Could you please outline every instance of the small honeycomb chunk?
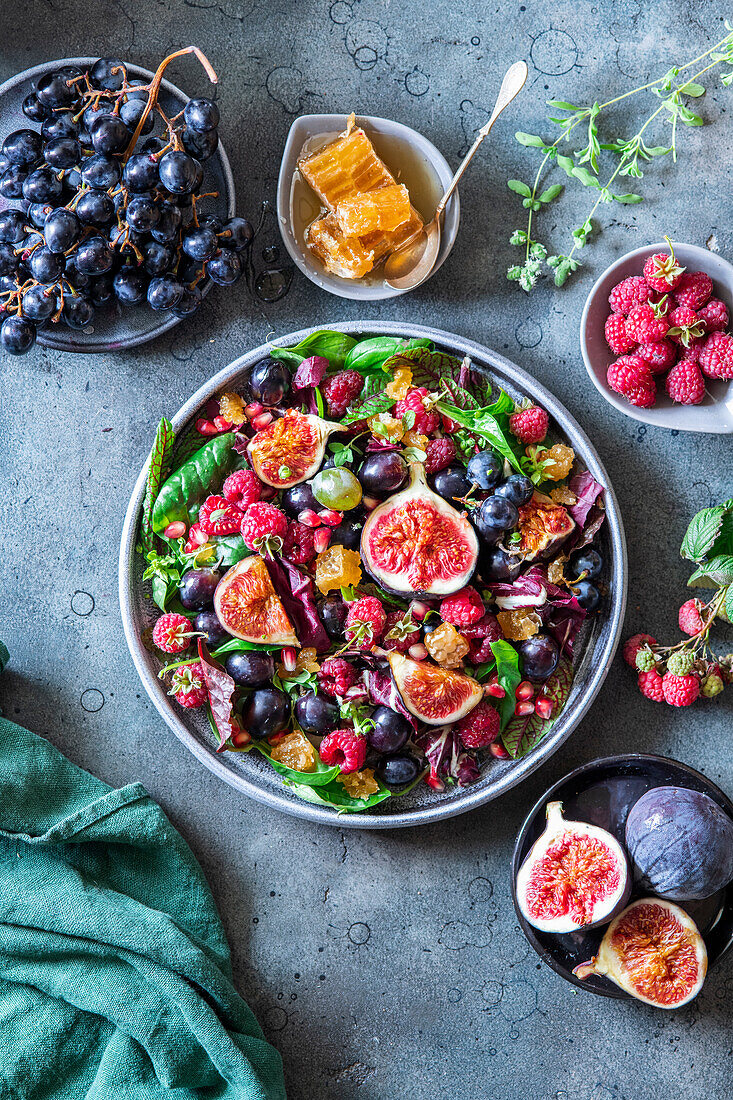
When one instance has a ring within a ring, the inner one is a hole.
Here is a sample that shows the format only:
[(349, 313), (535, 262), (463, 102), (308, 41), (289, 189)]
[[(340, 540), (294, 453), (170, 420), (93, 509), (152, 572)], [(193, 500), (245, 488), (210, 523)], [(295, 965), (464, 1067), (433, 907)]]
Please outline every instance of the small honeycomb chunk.
[(405, 433), (405, 429), (401, 420), (394, 417), (388, 412), (382, 412), (367, 419), (367, 423), (373, 434), (379, 438), (387, 440), (390, 442), (399, 442), (403, 437)]
[(278, 675), (281, 680), (287, 680), (295, 678), (303, 672), (307, 672), (312, 674), (318, 672), (320, 668), (320, 664), (316, 657), (316, 652), (315, 648), (307, 647), (297, 652), (295, 668), (291, 670), (287, 669), (284, 664), (280, 663), (277, 667), (277, 671)]
[(375, 778), (373, 768), (364, 768), (360, 770), (338, 775), (336, 780), (343, 785), (348, 795), (353, 798), (365, 798), (379, 791), (379, 785)]
[(505, 638), (512, 641), (519, 641), (528, 639), (538, 633), (541, 621), (536, 613), (529, 611), (524, 607), (509, 611), (501, 611), (497, 613), (497, 619)]
[(377, 230), (392, 231), (408, 220), (410, 216), (410, 200), (407, 188), (403, 185), (393, 184), (372, 191), (366, 194), (356, 194), (342, 200), (336, 206), (335, 215), (342, 231), (348, 237), (365, 235)]
[(303, 772), (311, 772), (316, 770), (316, 759), (314, 747), (300, 730), (285, 735), (271, 750), (272, 759), (296, 771)]
[(408, 367), (400, 367), (395, 370), (392, 379), (385, 388), (385, 393), (389, 396), (400, 400), (404, 398), (412, 385), (412, 370)]
[(455, 668), (460, 666), (463, 658), (469, 651), (469, 642), (449, 623), (443, 623), (440, 627), (425, 636), (425, 644), (428, 651), (437, 664), (445, 668)]
[(543, 465), (542, 472), (544, 479), (554, 481), (560, 481), (569, 475), (575, 459), (575, 453), (571, 447), (563, 444), (557, 444), (540, 454), (540, 459)]
[(222, 395), (219, 402), (220, 408), (220, 415), (231, 424), (235, 426), (239, 426), (243, 424), (245, 420), (244, 403), (242, 397), (235, 393), (229, 392)]
[(316, 561), (316, 584), (323, 595), (333, 590), (337, 590), (343, 587), (359, 586), (362, 578), (361, 560), (358, 552), (344, 547), (338, 544), (333, 544), (318, 555)]

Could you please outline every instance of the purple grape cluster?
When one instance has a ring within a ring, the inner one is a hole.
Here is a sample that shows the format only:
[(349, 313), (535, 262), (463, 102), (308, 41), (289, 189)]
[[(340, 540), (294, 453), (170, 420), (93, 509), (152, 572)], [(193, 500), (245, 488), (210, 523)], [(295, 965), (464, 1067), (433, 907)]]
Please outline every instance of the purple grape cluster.
[(216, 102), (203, 98), (190, 99), (181, 113), (170, 120), (157, 103), (162, 72), (173, 57), (194, 51), (216, 79), (202, 54), (190, 48), (165, 58), (149, 85), (129, 80), (125, 64), (116, 58), (100, 58), (86, 71), (69, 65), (43, 75), (23, 103), (23, 113), (41, 129), (21, 128), (5, 137), (0, 155), (0, 194), (13, 205), (0, 214), (0, 347), (12, 354), (25, 354), (35, 343), (38, 325), (59, 321), (74, 329), (86, 329), (100, 307), (144, 306), (183, 317), (195, 312), (201, 301), (201, 287), (207, 279), (225, 287), (239, 280), (254, 232), (249, 221), (237, 216), (226, 221), (198, 210), (199, 201), (216, 193), (204, 193), (204, 163), (217, 151), (219, 112)]

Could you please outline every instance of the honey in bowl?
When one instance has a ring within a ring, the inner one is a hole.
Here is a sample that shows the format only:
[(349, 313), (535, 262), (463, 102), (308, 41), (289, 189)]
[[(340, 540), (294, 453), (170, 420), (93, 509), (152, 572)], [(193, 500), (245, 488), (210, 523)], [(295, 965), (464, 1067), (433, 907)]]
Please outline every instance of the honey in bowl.
[(419, 232), (425, 220), (432, 216), (441, 194), (440, 183), (432, 168), (411, 144), (393, 134), (367, 133), (355, 125), (355, 117), (351, 114), (345, 131), (339, 134), (322, 134), (310, 139), (302, 149), (292, 184), (290, 209), (294, 233), (330, 272), (344, 279), (378, 281), (380, 263)]

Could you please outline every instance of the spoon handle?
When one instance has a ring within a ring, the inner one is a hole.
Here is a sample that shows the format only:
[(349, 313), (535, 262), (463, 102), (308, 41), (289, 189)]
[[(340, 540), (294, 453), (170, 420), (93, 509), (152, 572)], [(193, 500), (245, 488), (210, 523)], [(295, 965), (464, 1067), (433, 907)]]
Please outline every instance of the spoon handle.
[(436, 219), (441, 216), (447, 203), (454, 192), (465, 171), (485, 137), (487, 136), (496, 120), (502, 112), (516, 96), (525, 84), (528, 74), (528, 69), (525, 61), (517, 61), (509, 68), (505, 75), (491, 116), (487, 123), (480, 129), (472, 146), (462, 161), (436, 209)]

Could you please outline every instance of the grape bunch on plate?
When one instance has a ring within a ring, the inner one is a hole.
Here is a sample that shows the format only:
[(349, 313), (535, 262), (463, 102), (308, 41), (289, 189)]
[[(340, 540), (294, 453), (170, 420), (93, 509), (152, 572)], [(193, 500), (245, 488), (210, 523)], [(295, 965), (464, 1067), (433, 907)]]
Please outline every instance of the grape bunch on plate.
[(207, 59), (193, 46), (167, 56), (149, 84), (131, 79), (122, 60), (101, 58), (86, 71), (69, 65), (43, 75), (23, 103), (23, 113), (41, 129), (19, 128), (4, 139), (0, 156), (0, 195), (15, 205), (0, 212), (0, 345), (11, 354), (24, 354), (34, 345), (39, 324), (61, 321), (73, 329), (87, 329), (99, 307), (148, 305), (152, 309), (184, 317), (198, 309), (206, 279), (223, 286), (235, 283), (243, 272), (243, 256), (254, 234), (249, 221), (236, 217), (227, 221), (198, 211), (199, 200), (214, 195), (204, 193), (204, 164), (217, 150), (219, 109), (211, 99), (193, 98), (179, 114), (169, 119), (157, 101), (163, 73), (171, 59), (194, 52), (214, 83), (217, 78)]

